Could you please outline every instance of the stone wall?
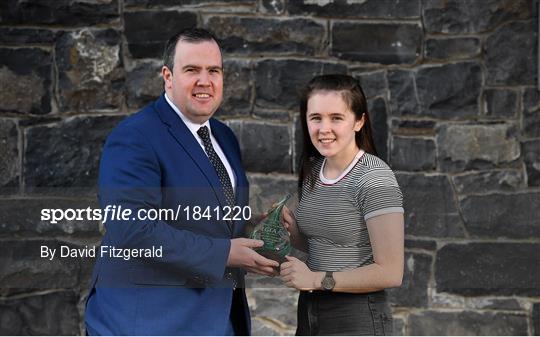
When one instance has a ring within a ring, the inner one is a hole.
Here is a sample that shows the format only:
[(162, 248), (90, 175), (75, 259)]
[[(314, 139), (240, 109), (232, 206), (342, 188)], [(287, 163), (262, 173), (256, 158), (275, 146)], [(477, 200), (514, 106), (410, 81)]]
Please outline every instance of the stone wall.
[[(349, 73), (359, 78), (367, 92), (379, 153), (394, 169), (405, 196), (406, 220), (406, 272), (402, 288), (391, 290), (396, 334), (528, 335), (540, 334), (540, 95), (537, 89), (537, 0), (366, 0), (362, 1), (302, 0), (184, 0), (5, 0), (0, 3), (0, 308), (1, 334), (80, 334), (86, 286), (93, 260), (87, 259), (40, 259), (39, 245), (88, 245), (100, 242), (100, 224), (76, 221), (54, 224), (38, 220), (41, 207), (95, 206), (95, 186), (101, 147), (108, 132), (125, 116), (134, 112), (161, 93), (160, 57), (166, 37), (181, 28), (195, 25), (212, 29), (224, 41), (226, 100), (217, 115), (228, 122), (238, 136), (252, 185), (252, 207), (260, 212), (287, 191), (294, 189), (300, 134), (297, 113), (297, 90), (317, 73)], [(248, 291), (254, 317), (254, 334), (292, 334), (295, 326), (296, 292), (278, 287), (278, 281), (252, 277)]]

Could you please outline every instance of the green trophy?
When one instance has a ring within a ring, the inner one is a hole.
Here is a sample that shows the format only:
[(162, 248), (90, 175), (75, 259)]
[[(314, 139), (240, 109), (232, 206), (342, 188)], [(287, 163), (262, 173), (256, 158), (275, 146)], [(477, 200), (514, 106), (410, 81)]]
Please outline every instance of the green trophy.
[(292, 247), (288, 233), (281, 220), (282, 209), (291, 196), (291, 193), (273, 206), (267, 213), (266, 217), (255, 227), (251, 235), (252, 239), (260, 240), (264, 241), (264, 246), (254, 249), (260, 254), (268, 258), (281, 263), (285, 261), (285, 256), (290, 254)]

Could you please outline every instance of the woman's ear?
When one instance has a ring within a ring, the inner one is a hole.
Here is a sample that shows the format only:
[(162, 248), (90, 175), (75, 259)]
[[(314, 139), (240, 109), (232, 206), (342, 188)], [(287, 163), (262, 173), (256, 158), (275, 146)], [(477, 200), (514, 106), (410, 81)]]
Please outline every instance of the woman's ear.
[(361, 118), (355, 121), (354, 127), (354, 131), (356, 132), (360, 131), (363, 126), (365, 122), (365, 113), (363, 113)]

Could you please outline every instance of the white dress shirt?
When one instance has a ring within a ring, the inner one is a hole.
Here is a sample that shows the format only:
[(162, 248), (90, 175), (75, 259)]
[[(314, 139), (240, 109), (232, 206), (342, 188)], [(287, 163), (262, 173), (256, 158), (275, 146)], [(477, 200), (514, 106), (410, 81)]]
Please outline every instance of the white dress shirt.
[(235, 174), (226, 156), (220, 146), (218, 142), (213, 135), (212, 130), (210, 124), (208, 120), (202, 124), (195, 123), (188, 119), (174, 104), (168, 97), (165, 93), (165, 98), (168, 103), (171, 107), (177, 114), (182, 120), (191, 132), (205, 153), (206, 153), (203, 141), (197, 133), (200, 127), (207, 126), (209, 130), (211, 140), (214, 150), (217, 154), (223, 163), (226, 169), (230, 179), (232, 187), (234, 192), (236, 192), (236, 179)]

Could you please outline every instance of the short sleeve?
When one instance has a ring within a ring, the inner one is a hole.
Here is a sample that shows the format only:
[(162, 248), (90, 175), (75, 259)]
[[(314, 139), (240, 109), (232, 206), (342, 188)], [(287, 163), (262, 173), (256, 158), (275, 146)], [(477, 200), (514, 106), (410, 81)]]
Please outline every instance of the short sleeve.
[(357, 202), (363, 214), (366, 221), (371, 218), (381, 215), (391, 213), (404, 213), (403, 204), (403, 196), (394, 174), (390, 168), (377, 168), (369, 171), (363, 176), (358, 187)]

